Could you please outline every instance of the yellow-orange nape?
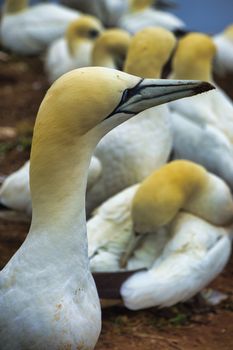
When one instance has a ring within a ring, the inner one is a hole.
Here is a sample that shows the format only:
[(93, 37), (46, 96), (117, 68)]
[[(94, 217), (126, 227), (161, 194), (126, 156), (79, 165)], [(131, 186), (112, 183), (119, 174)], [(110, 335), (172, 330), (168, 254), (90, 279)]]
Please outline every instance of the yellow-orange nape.
[(220, 179), (206, 171), (204, 167), (189, 161), (183, 160), (177, 160), (167, 164), (153, 173), (143, 181), (136, 194), (133, 200), (132, 207), (132, 217), (134, 224), (135, 231), (139, 233), (144, 233), (153, 232), (158, 228), (170, 222), (180, 210), (186, 210), (209, 221), (214, 224), (221, 225), (229, 224), (233, 219), (233, 203), (230, 191), (226, 184)]
[(214, 56), (216, 53), (216, 48), (214, 43), (211, 37), (205, 34), (199, 33), (189, 33), (183, 38), (179, 41), (173, 60), (172, 64), (173, 76), (174, 79), (193, 79), (210, 81), (212, 76), (211, 74), (212, 70), (212, 63)]
[(90, 40), (88, 41), (92, 41), (94, 40), (99, 36), (103, 29), (101, 22), (96, 18), (93, 16), (82, 16), (76, 20), (72, 21), (68, 26), (65, 34), (67, 39), (68, 47), (71, 55), (74, 55), (76, 46), (83, 41)]
[(131, 41), (124, 68), (125, 72), (146, 78), (160, 78), (162, 71), (163, 67), (166, 63), (170, 57), (175, 47), (176, 43), (176, 39), (172, 32), (160, 27), (148, 27), (135, 34)]

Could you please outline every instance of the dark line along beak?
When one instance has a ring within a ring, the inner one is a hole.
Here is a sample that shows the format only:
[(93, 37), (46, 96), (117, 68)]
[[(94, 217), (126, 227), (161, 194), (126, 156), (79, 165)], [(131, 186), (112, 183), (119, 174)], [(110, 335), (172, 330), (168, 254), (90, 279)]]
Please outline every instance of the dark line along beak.
[(132, 88), (125, 90), (123, 94), (120, 102), (114, 110), (106, 119), (116, 114), (122, 113), (131, 115), (132, 116), (141, 112), (149, 108), (173, 101), (181, 98), (188, 97), (205, 92), (216, 88), (209, 83), (195, 80), (179, 80), (157, 79), (141, 79), (137, 85)]
[(125, 271), (117, 272), (96, 272), (92, 273), (93, 276), (95, 281), (98, 293), (100, 299), (121, 299), (121, 297), (120, 290), (123, 283), (127, 279), (136, 272), (147, 270), (145, 269), (140, 269), (138, 270)]

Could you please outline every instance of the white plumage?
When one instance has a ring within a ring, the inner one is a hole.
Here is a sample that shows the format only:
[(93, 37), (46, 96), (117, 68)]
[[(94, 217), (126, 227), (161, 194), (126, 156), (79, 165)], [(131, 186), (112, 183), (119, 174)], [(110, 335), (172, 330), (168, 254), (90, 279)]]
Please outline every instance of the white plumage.
[(4, 13), (1, 24), (1, 38), (3, 46), (13, 52), (21, 54), (36, 54), (44, 50), (52, 42), (63, 35), (69, 23), (74, 20), (80, 15), (79, 12), (69, 9), (60, 5), (52, 4), (39, 4), (25, 9), (19, 12), (13, 13)]
[[(125, 305), (129, 308), (135, 310), (154, 306), (167, 307), (189, 299), (207, 285), (222, 271), (230, 256), (231, 250), (231, 240), (229, 234), (233, 229), (214, 226), (206, 221), (188, 213), (180, 213), (166, 229), (166, 242), (161, 254), (154, 256), (154, 262), (151, 268), (145, 272), (138, 272), (131, 277), (122, 285), (121, 294)], [(156, 233), (149, 243), (150, 246), (157, 246)], [(134, 254), (140, 254), (140, 250)]]
[(165, 28), (171, 31), (181, 30), (185, 28), (184, 22), (171, 13), (166, 13), (166, 12), (155, 9), (148, 8), (134, 13), (130, 13), (125, 15), (121, 18), (119, 22), (119, 26), (132, 34), (134, 34), (144, 28), (151, 26), (157, 26)]
[(233, 25), (227, 27), (223, 32), (218, 34), (213, 37), (214, 42), (217, 48), (217, 51), (214, 60), (214, 66), (213, 64), (214, 71), (220, 75), (224, 75), (228, 73), (232, 73), (233, 71)]

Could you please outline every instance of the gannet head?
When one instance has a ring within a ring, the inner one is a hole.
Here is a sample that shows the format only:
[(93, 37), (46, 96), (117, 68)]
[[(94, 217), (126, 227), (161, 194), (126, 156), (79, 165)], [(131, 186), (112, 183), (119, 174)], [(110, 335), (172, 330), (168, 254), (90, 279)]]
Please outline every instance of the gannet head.
[[(43, 128), (43, 117), (47, 118), (46, 130), (43, 130), (44, 136), (50, 131), (54, 138), (59, 127), (69, 132), (69, 135), (77, 135), (81, 136), (85, 135), (94, 129), (102, 130), (100, 134), (102, 136), (116, 126), (144, 110), (179, 98), (193, 95), (213, 88), (210, 84), (197, 81), (183, 81), (151, 79), (144, 79), (116, 70), (100, 67), (87, 67), (74, 70), (64, 75), (56, 81), (48, 91), (40, 107), (36, 123), (37, 129), (39, 123), (41, 131)], [(44, 140), (42, 134), (40, 140)], [(65, 136), (65, 132), (61, 133)], [(36, 140), (36, 133), (34, 137)]]
[(191, 199), (191, 197), (202, 190), (206, 183), (208, 178), (207, 172), (203, 167), (189, 161), (182, 160), (178, 160), (167, 164), (158, 170), (157, 170), (144, 180), (136, 193), (132, 205), (132, 220), (133, 218), (135, 232), (142, 233), (154, 232), (158, 228), (170, 222), (181, 208), (184, 208), (186, 202)]
[(156, 1), (154, 0), (130, 0), (130, 7), (131, 11), (140, 11), (145, 9), (151, 6), (152, 6), (152, 4)]
[(101, 23), (98, 19), (93, 16), (82, 16), (76, 20), (71, 22), (68, 27), (66, 31), (66, 37), (69, 50), (72, 55), (76, 54), (75, 53), (75, 49), (81, 42), (93, 43), (100, 34), (102, 32), (103, 28)]
[(211, 79), (212, 63), (214, 56), (216, 53), (216, 48), (214, 43), (210, 36), (200, 33), (190, 33), (180, 40), (176, 51), (174, 57), (172, 64), (173, 71), (175, 79), (192, 79), (205, 80), (210, 81)]
[(135, 75), (147, 78), (159, 78), (163, 67), (166, 63), (171, 55), (175, 47), (176, 43), (176, 39), (174, 35), (169, 31), (163, 28), (157, 27), (149, 27), (140, 31), (132, 38), (127, 57), (125, 65), (124, 71)]
[(109, 68), (113, 68), (122, 69), (123, 63), (125, 60), (127, 52), (130, 42), (131, 38), (129, 34), (125, 31), (120, 29), (109, 29), (102, 33), (99, 37), (95, 42), (94, 47), (92, 53), (92, 64), (95, 66), (104, 66)]
[(224, 35), (232, 41), (233, 41), (233, 24), (231, 25), (229, 25), (224, 31)]

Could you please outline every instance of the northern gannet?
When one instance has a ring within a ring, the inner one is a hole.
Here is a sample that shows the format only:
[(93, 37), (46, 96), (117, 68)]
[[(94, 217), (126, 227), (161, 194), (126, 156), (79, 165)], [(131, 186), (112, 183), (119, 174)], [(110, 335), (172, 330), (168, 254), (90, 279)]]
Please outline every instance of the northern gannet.
[[(171, 103), (170, 106), (173, 113), (171, 118), (174, 132), (174, 153), (176, 158), (185, 158), (201, 164), (206, 167), (209, 171), (213, 172), (224, 179), (233, 189), (233, 105), (231, 101), (218, 86), (215, 91), (210, 92), (209, 94), (190, 98), (188, 103), (185, 101)], [(203, 79), (208, 81), (212, 81), (212, 62), (216, 49), (212, 39), (205, 34), (197, 33), (191, 33), (180, 40), (172, 63), (173, 72), (172, 77), (176, 79)]]
[(214, 42), (217, 48), (217, 51), (214, 60), (214, 65), (213, 67), (217, 74), (225, 76), (228, 73), (233, 73), (233, 24), (229, 26), (224, 30), (224, 31), (218, 34), (213, 37)]
[(104, 31), (95, 42), (92, 52), (92, 66), (100, 66), (122, 70), (123, 66), (131, 40), (131, 36), (125, 31), (121, 29), (110, 29)]
[[(155, 169), (159, 167), (166, 162), (170, 154), (173, 142), (168, 108), (165, 106), (159, 106), (161, 107), (149, 109), (127, 123), (114, 130), (104, 137), (98, 145), (94, 153), (100, 161), (102, 166), (102, 176), (87, 194), (87, 212), (89, 213), (104, 201), (125, 188), (141, 181)], [(124, 70), (128, 73), (147, 78), (160, 78), (162, 68), (169, 58), (175, 46), (176, 41), (174, 35), (168, 31), (162, 28), (146, 28), (134, 36), (131, 41), (126, 60)], [(116, 177), (111, 175), (116, 173)]]
[(30, 7), (28, 7), (29, 0), (5, 0), (5, 6), (1, 23), (1, 41), (3, 46), (15, 53), (22, 54), (36, 54), (42, 51), (53, 41), (63, 35), (68, 24), (79, 16), (79, 12), (67, 8), (57, 4), (41, 4)]
[(120, 27), (128, 31), (132, 34), (134, 34), (139, 31), (146, 27), (151, 26), (159, 26), (167, 29), (171, 31), (184, 30), (185, 26), (184, 22), (172, 14), (152, 8), (152, 4), (156, 4), (155, 0), (130, 0), (131, 6), (131, 11), (123, 16), (120, 20), (118, 24)]
[(147, 108), (213, 88), (210, 84), (196, 81), (180, 81), (144, 79), (107, 68), (91, 67), (77, 69), (66, 74), (56, 81), (48, 91), (39, 109), (35, 125), (32, 145), (30, 171), (30, 180), (33, 210), (31, 227), (24, 243), (0, 273), (0, 346), (2, 350), (35, 349), (56, 350), (68, 348), (72, 350), (77, 349), (93, 349), (98, 338), (101, 325), (101, 315), (98, 295), (89, 267), (86, 232), (85, 203), (85, 196), (88, 168), (94, 148), (100, 139), (113, 128)]
[(91, 16), (80, 16), (78, 19), (70, 23), (68, 26), (64, 37), (58, 39), (51, 44), (48, 49), (45, 60), (45, 66), (50, 82), (54, 81), (63, 74), (73, 69), (92, 65), (91, 64), (91, 54), (94, 43), (96, 39), (100, 34), (103, 28), (100, 21), (96, 18)]
[[(188, 161), (174, 161), (162, 167), (153, 173), (141, 183), (130, 187), (117, 194), (100, 206), (93, 217), (87, 224), (90, 264), (92, 271), (117, 271), (121, 269), (122, 254), (133, 251), (133, 255), (127, 254), (126, 270), (132, 270), (144, 268), (145, 270), (132, 275), (122, 286), (121, 293), (125, 306), (131, 309), (139, 309), (156, 306), (169, 306), (192, 297), (218, 275), (222, 270), (230, 257), (233, 214), (233, 202), (231, 192), (225, 183), (219, 178), (207, 172), (203, 167)], [(141, 238), (140, 245), (137, 237)]]

